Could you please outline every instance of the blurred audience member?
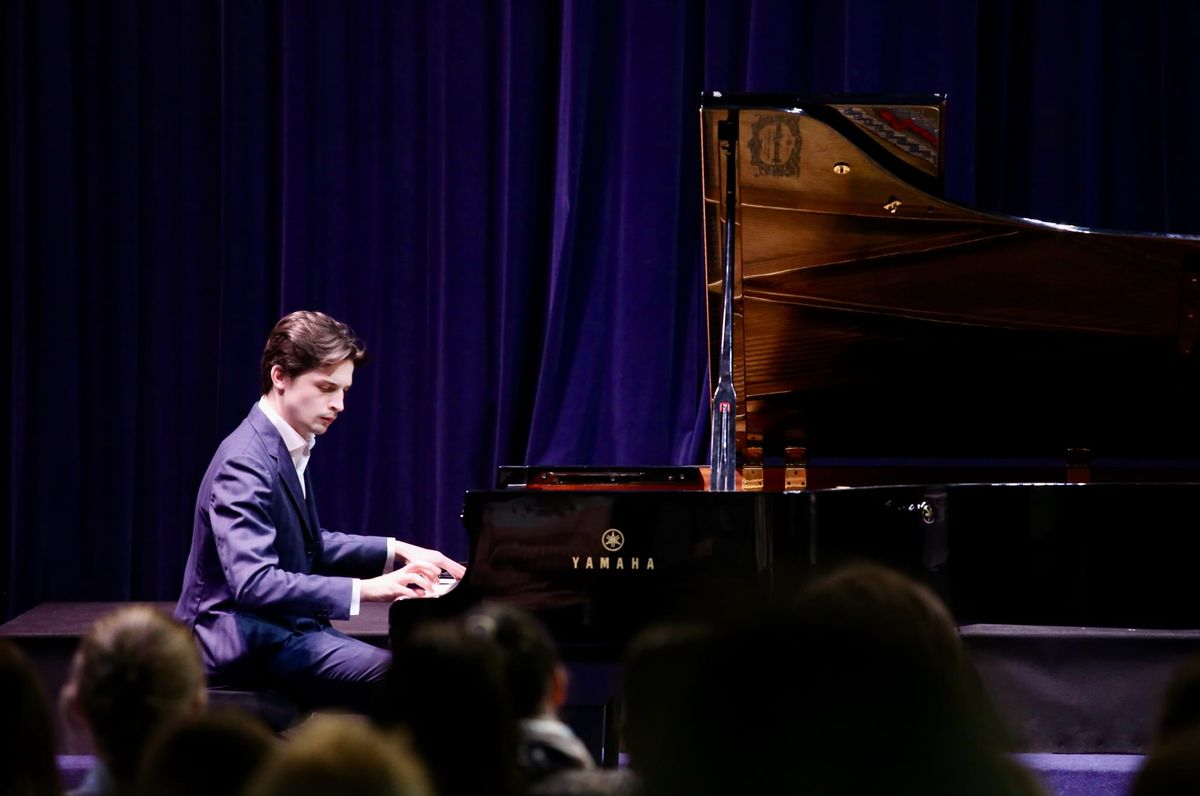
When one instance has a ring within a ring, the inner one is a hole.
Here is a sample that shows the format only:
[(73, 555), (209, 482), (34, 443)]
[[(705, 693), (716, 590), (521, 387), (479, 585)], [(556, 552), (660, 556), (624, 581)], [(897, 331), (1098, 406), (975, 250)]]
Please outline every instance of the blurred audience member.
[(522, 780), (516, 764), (517, 730), (503, 676), (503, 662), (497, 645), (492, 639), (468, 632), (459, 624), (433, 622), (418, 627), (394, 650), (393, 665), (385, 681), (384, 696), (375, 717), (383, 728), (405, 727), (411, 736), (414, 748), (428, 767), (437, 793), (441, 796), (509, 796), (521, 792)]
[(1156, 730), (1156, 741), (1161, 742), (1178, 733), (1200, 728), (1200, 656), (1196, 656), (1187, 661), (1175, 671), (1164, 696)]
[(498, 643), (502, 656), (502, 670), (518, 726), (518, 764), (531, 782), (551, 773), (566, 769), (593, 769), (595, 764), (588, 750), (571, 729), (559, 719), (557, 712), (566, 701), (568, 690), (567, 671), (559, 660), (554, 643), (545, 629), (533, 616), (515, 607), (498, 604), (488, 604), (479, 607), (465, 617), (464, 626), (468, 633), (489, 638)]
[(0, 796), (56, 796), (62, 792), (54, 754), (53, 712), (30, 661), (15, 645), (4, 639), (0, 639), (0, 720)]
[[(713, 715), (709, 703), (713, 687), (724, 687), (714, 679), (707, 662), (718, 643), (718, 631), (699, 624), (672, 624), (653, 627), (636, 636), (628, 651), (622, 687), (622, 738), (633, 770), (640, 779), (646, 794), (706, 793), (714, 761), (704, 759), (718, 751), (721, 740), (731, 728), (712, 724)], [(742, 721), (751, 720), (752, 707), (748, 705)]]
[(212, 794), (235, 795), (243, 794), (250, 779), (274, 747), (274, 737), (264, 723), (241, 711), (218, 710), (187, 717), (165, 728), (148, 747), (138, 780), (137, 791), (142, 796), (208, 796)]
[(533, 796), (610, 796), (630, 789), (628, 772), (597, 768), (590, 752), (569, 726), (559, 719), (558, 710), (567, 702), (568, 676), (550, 634), (533, 615), (516, 607), (498, 604), (483, 604), (464, 617), (463, 625), (468, 634), (492, 639), (500, 649), (504, 679), (517, 722), (518, 739), (517, 762)]
[(174, 620), (148, 606), (133, 605), (121, 609), (100, 619), (82, 640), (72, 662), (68, 681), (63, 692), (63, 701), (70, 715), (81, 719), (91, 735), (100, 761), (76, 794), (130, 794), (149, 740), (163, 727), (201, 709), (206, 702), (205, 679), (192, 635)]
[(432, 796), (426, 771), (403, 739), (383, 734), (358, 717), (325, 715), (315, 717), (302, 726), (291, 739), (277, 748), (248, 786), (247, 793), (253, 796)]
[(1200, 727), (1192, 726), (1188, 728), (1180, 728), (1156, 742), (1136, 776), (1129, 796), (1193, 796), (1200, 793)]
[(1186, 662), (1176, 670), (1165, 692), (1151, 749), (1134, 782), (1131, 796), (1168, 796), (1200, 793), (1200, 655)]
[(802, 641), (793, 675), (797, 697), (786, 706), (796, 724), (795, 748), (803, 751), (795, 763), (802, 790), (824, 793), (880, 793), (1005, 795), (1038, 792), (1036, 781), (1005, 754), (1003, 728), (968, 660), (949, 611), (931, 590), (902, 574), (877, 565), (860, 564), (833, 573), (804, 589), (794, 609), (792, 633)]
[(809, 585), (789, 609), (719, 626), (658, 628), (642, 636), (632, 648), (627, 672), (625, 738), (632, 765), (645, 782), (645, 792), (658, 795), (780, 791), (819, 794), (896, 794), (998, 796), (1038, 793), (1035, 780), (1005, 755), (999, 727), (967, 660), (950, 615), (931, 591), (899, 573), (875, 565), (860, 565), (840, 570)]

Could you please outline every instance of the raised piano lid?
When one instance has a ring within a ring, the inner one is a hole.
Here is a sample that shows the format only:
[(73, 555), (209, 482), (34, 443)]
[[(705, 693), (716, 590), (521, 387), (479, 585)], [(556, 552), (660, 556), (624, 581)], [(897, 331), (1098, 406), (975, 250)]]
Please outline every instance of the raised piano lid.
[[(725, 168), (715, 129), (733, 107), (739, 109), (738, 173), (735, 248), (734, 375), (738, 398), (739, 459), (746, 453), (746, 434), (761, 438), (767, 464), (778, 463), (787, 445), (807, 448), (811, 486), (941, 480), (1062, 480), (1068, 449), (1087, 450), (1098, 480), (1200, 480), (1200, 375), (1195, 351), (1200, 333), (1200, 237), (1103, 232), (976, 211), (941, 198), (945, 102), (938, 96), (891, 101), (856, 97), (814, 102), (787, 96), (705, 96), (701, 112), (710, 374), (719, 351)], [(822, 479), (822, 463), (849, 465)], [(970, 465), (986, 475), (971, 479)], [(906, 477), (905, 463), (919, 465)]]

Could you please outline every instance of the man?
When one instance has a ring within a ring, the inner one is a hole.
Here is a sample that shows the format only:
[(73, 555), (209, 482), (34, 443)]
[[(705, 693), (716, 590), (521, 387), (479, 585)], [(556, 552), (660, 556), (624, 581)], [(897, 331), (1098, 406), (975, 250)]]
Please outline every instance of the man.
[(358, 614), (360, 603), (431, 595), (442, 571), (457, 579), (465, 569), (439, 552), (391, 539), (335, 533), (320, 528), (308, 465), (315, 438), (325, 433), (341, 413), (357, 365), (365, 358), (363, 346), (346, 325), (322, 313), (302, 311), (281, 318), (269, 336), (260, 365), (262, 396), (239, 427), (222, 442), (207, 469), (198, 493), (191, 546), (176, 616), (194, 631), (211, 682), (277, 688), (307, 706), (339, 706), (364, 709), (391, 662), (388, 652), (335, 631), (328, 621)]

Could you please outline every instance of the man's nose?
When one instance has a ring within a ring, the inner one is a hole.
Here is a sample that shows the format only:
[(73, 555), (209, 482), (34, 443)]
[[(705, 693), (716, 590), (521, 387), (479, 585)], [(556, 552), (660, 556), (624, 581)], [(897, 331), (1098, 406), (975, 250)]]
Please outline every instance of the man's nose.
[(344, 408), (344, 394), (340, 393), (335, 394), (331, 403), (331, 408), (340, 414)]

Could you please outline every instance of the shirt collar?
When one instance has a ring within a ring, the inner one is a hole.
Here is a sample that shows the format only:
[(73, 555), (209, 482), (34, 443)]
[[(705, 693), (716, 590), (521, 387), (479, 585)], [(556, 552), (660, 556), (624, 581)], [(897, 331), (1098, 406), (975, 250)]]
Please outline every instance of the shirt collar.
[(282, 437), (286, 448), (293, 458), (307, 454), (315, 446), (315, 435), (309, 434), (306, 440), (276, 412), (264, 395), (258, 403), (258, 407), (267, 418), (278, 431)]

